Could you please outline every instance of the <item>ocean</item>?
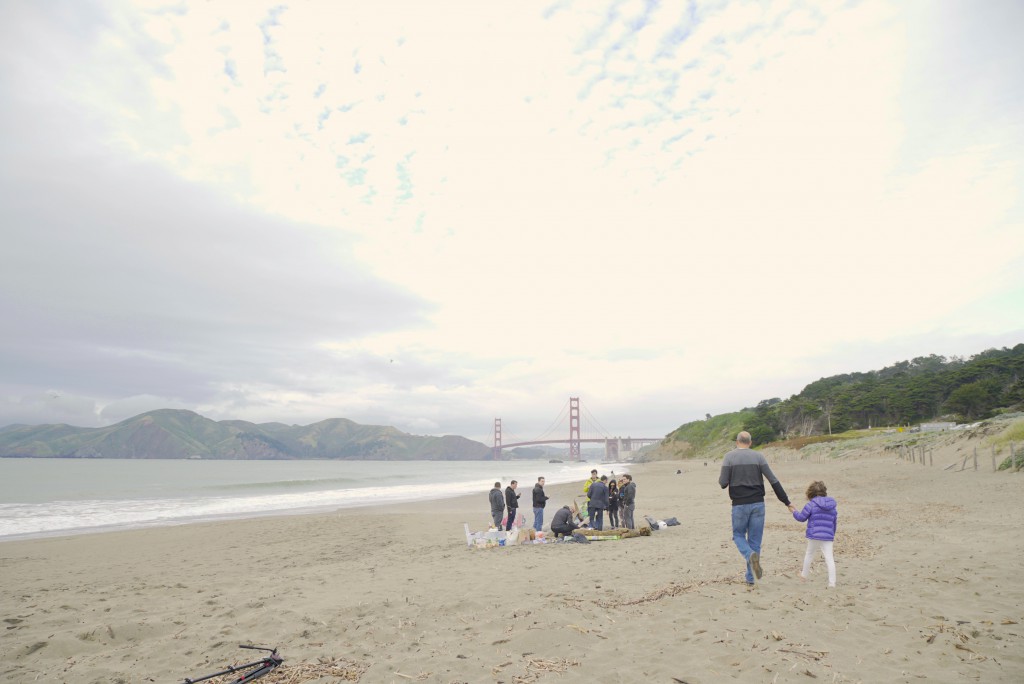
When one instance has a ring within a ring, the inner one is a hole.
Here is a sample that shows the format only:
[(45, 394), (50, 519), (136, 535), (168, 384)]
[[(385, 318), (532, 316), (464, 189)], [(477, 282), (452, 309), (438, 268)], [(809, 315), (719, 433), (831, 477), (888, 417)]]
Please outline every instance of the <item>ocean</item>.
[[(585, 463), (551, 463), (547, 461), (329, 461), (325, 460), (261, 461), (116, 459), (40, 459), (0, 458), (0, 541), (144, 527), (185, 524), (191, 522), (313, 512), (385, 503), (439, 499), (478, 493), (485, 509), (487, 491), (499, 480), (504, 488), (511, 479), (517, 479), (526, 502), (538, 476), (545, 476), (547, 485), (586, 480), (593, 465)], [(621, 464), (600, 464), (601, 472), (626, 471)]]

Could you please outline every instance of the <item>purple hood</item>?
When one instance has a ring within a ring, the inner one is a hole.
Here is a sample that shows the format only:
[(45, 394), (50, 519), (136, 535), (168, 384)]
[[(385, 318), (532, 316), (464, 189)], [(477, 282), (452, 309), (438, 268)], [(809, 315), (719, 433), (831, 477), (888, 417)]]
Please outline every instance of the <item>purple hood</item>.
[(808, 521), (806, 535), (808, 539), (827, 541), (834, 540), (837, 523), (837, 505), (835, 499), (827, 497), (815, 497), (806, 504), (802, 510), (793, 512), (794, 519), (800, 522)]

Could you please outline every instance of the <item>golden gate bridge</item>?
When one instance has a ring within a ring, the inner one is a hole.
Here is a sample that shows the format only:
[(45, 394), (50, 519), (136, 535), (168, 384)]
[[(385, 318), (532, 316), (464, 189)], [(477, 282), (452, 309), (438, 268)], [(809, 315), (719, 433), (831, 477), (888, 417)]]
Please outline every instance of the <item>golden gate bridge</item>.
[[(503, 442), (502, 418), (494, 418), (494, 438), (492, 452), (492, 460), (503, 460), (502, 450), (525, 446), (560, 444), (569, 444), (569, 461), (581, 461), (581, 443), (603, 443), (605, 447), (605, 460), (618, 460), (620, 452), (629, 452), (641, 446), (662, 441), (663, 437), (613, 437), (608, 434), (584, 407), (582, 413), (579, 397), (570, 397), (553, 423), (541, 436), (528, 440), (514, 440), (508, 443)], [(601, 435), (597, 437), (581, 437), (581, 414), (588, 418), (588, 429)], [(555, 430), (564, 428), (566, 413), (568, 418), (568, 439), (554, 436)]]

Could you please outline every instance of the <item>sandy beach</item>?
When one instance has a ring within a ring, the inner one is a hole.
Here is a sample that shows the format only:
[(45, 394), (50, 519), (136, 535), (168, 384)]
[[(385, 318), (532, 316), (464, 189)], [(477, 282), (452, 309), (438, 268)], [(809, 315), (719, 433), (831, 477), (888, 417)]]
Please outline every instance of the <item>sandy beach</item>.
[[(769, 452), (774, 468), (794, 502), (802, 506), (809, 481), (822, 478), (839, 504), (839, 529), (835, 544), (839, 587), (828, 590), (820, 559), (805, 584), (797, 576), (805, 546), (804, 529), (775, 498), (769, 498), (761, 581), (751, 590), (742, 582), (743, 564), (731, 540), (728, 497), (717, 485), (718, 463), (686, 460), (633, 466), (638, 489), (636, 516), (677, 517), (683, 524), (632, 540), (468, 550), (462, 523), (480, 530), (488, 518), (487, 495), (391, 507), (1, 543), (3, 653), (0, 680), (7, 682), (180, 682), (253, 657), (237, 647), (241, 642), (277, 646), (285, 660), (281, 681), (475, 682), (809, 682), (1024, 681), (1024, 539), (1019, 516), (1024, 474), (993, 473), (987, 460), (978, 471), (943, 471), (970, 444), (952, 442), (935, 450), (933, 467), (922, 467), (869, 447), (824, 460), (796, 452)], [(579, 491), (578, 485), (551, 486), (546, 521)], [(320, 673), (304, 680), (301, 668)]]

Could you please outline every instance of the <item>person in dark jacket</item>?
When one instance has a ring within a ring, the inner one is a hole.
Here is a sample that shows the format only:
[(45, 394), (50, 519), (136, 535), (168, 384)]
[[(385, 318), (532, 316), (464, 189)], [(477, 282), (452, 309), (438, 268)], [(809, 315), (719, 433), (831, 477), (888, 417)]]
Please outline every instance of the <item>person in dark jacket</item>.
[(489, 499), (492, 518), (494, 526), (500, 529), (505, 503), (500, 486), (500, 482), (495, 482), (493, 487), (489, 493)]
[(801, 511), (793, 511), (793, 518), (799, 522), (807, 521), (806, 535), (808, 542), (800, 580), (807, 580), (811, 563), (817, 551), (821, 552), (828, 570), (828, 586), (833, 589), (836, 584), (836, 572), (833, 551), (833, 543), (837, 526), (837, 505), (835, 499), (828, 497), (826, 485), (821, 481), (813, 481), (805, 492), (808, 502)]
[(588, 491), (589, 503), (588, 509), (591, 521), (591, 528), (598, 530), (603, 530), (603, 514), (609, 505), (609, 491), (607, 485), (608, 475), (602, 475), (598, 481), (593, 483)]
[(516, 493), (517, 485), (517, 480), (512, 480), (505, 491), (505, 496), (507, 511), (507, 516), (506, 531), (511, 530), (516, 519), (517, 514), (518, 502), (520, 495)]
[(574, 531), (579, 528), (574, 518), (570, 507), (567, 505), (556, 511), (551, 523), (551, 532), (556, 535), (556, 539), (560, 535), (565, 535), (571, 537)]
[(630, 474), (625, 474), (623, 477), (625, 484), (620, 487), (621, 512), (622, 522), (623, 526), (629, 529), (635, 529), (634, 516), (636, 490), (636, 486)]
[(534, 529), (538, 532), (542, 531), (544, 510), (546, 502), (549, 498), (544, 491), (545, 477), (539, 477), (537, 483), (533, 489), (532, 494), (532, 499), (534, 515)]
[(751, 435), (744, 430), (737, 435), (736, 448), (725, 455), (720, 474), (719, 483), (722, 489), (727, 488), (732, 502), (732, 519), (733, 539), (747, 566), (745, 578), (748, 585), (753, 585), (755, 576), (760, 579), (763, 573), (760, 561), (760, 555), (765, 519), (764, 489), (763, 477), (769, 481), (777, 497), (791, 512), (795, 510), (779, 480), (771, 470), (765, 458), (761, 453), (751, 449)]
[(618, 512), (620, 500), (619, 499), (618, 487), (613, 474), (613, 478), (609, 480), (608, 484), (609, 498), (609, 506), (608, 511), (609, 523), (612, 529), (619, 527), (619, 517)]

